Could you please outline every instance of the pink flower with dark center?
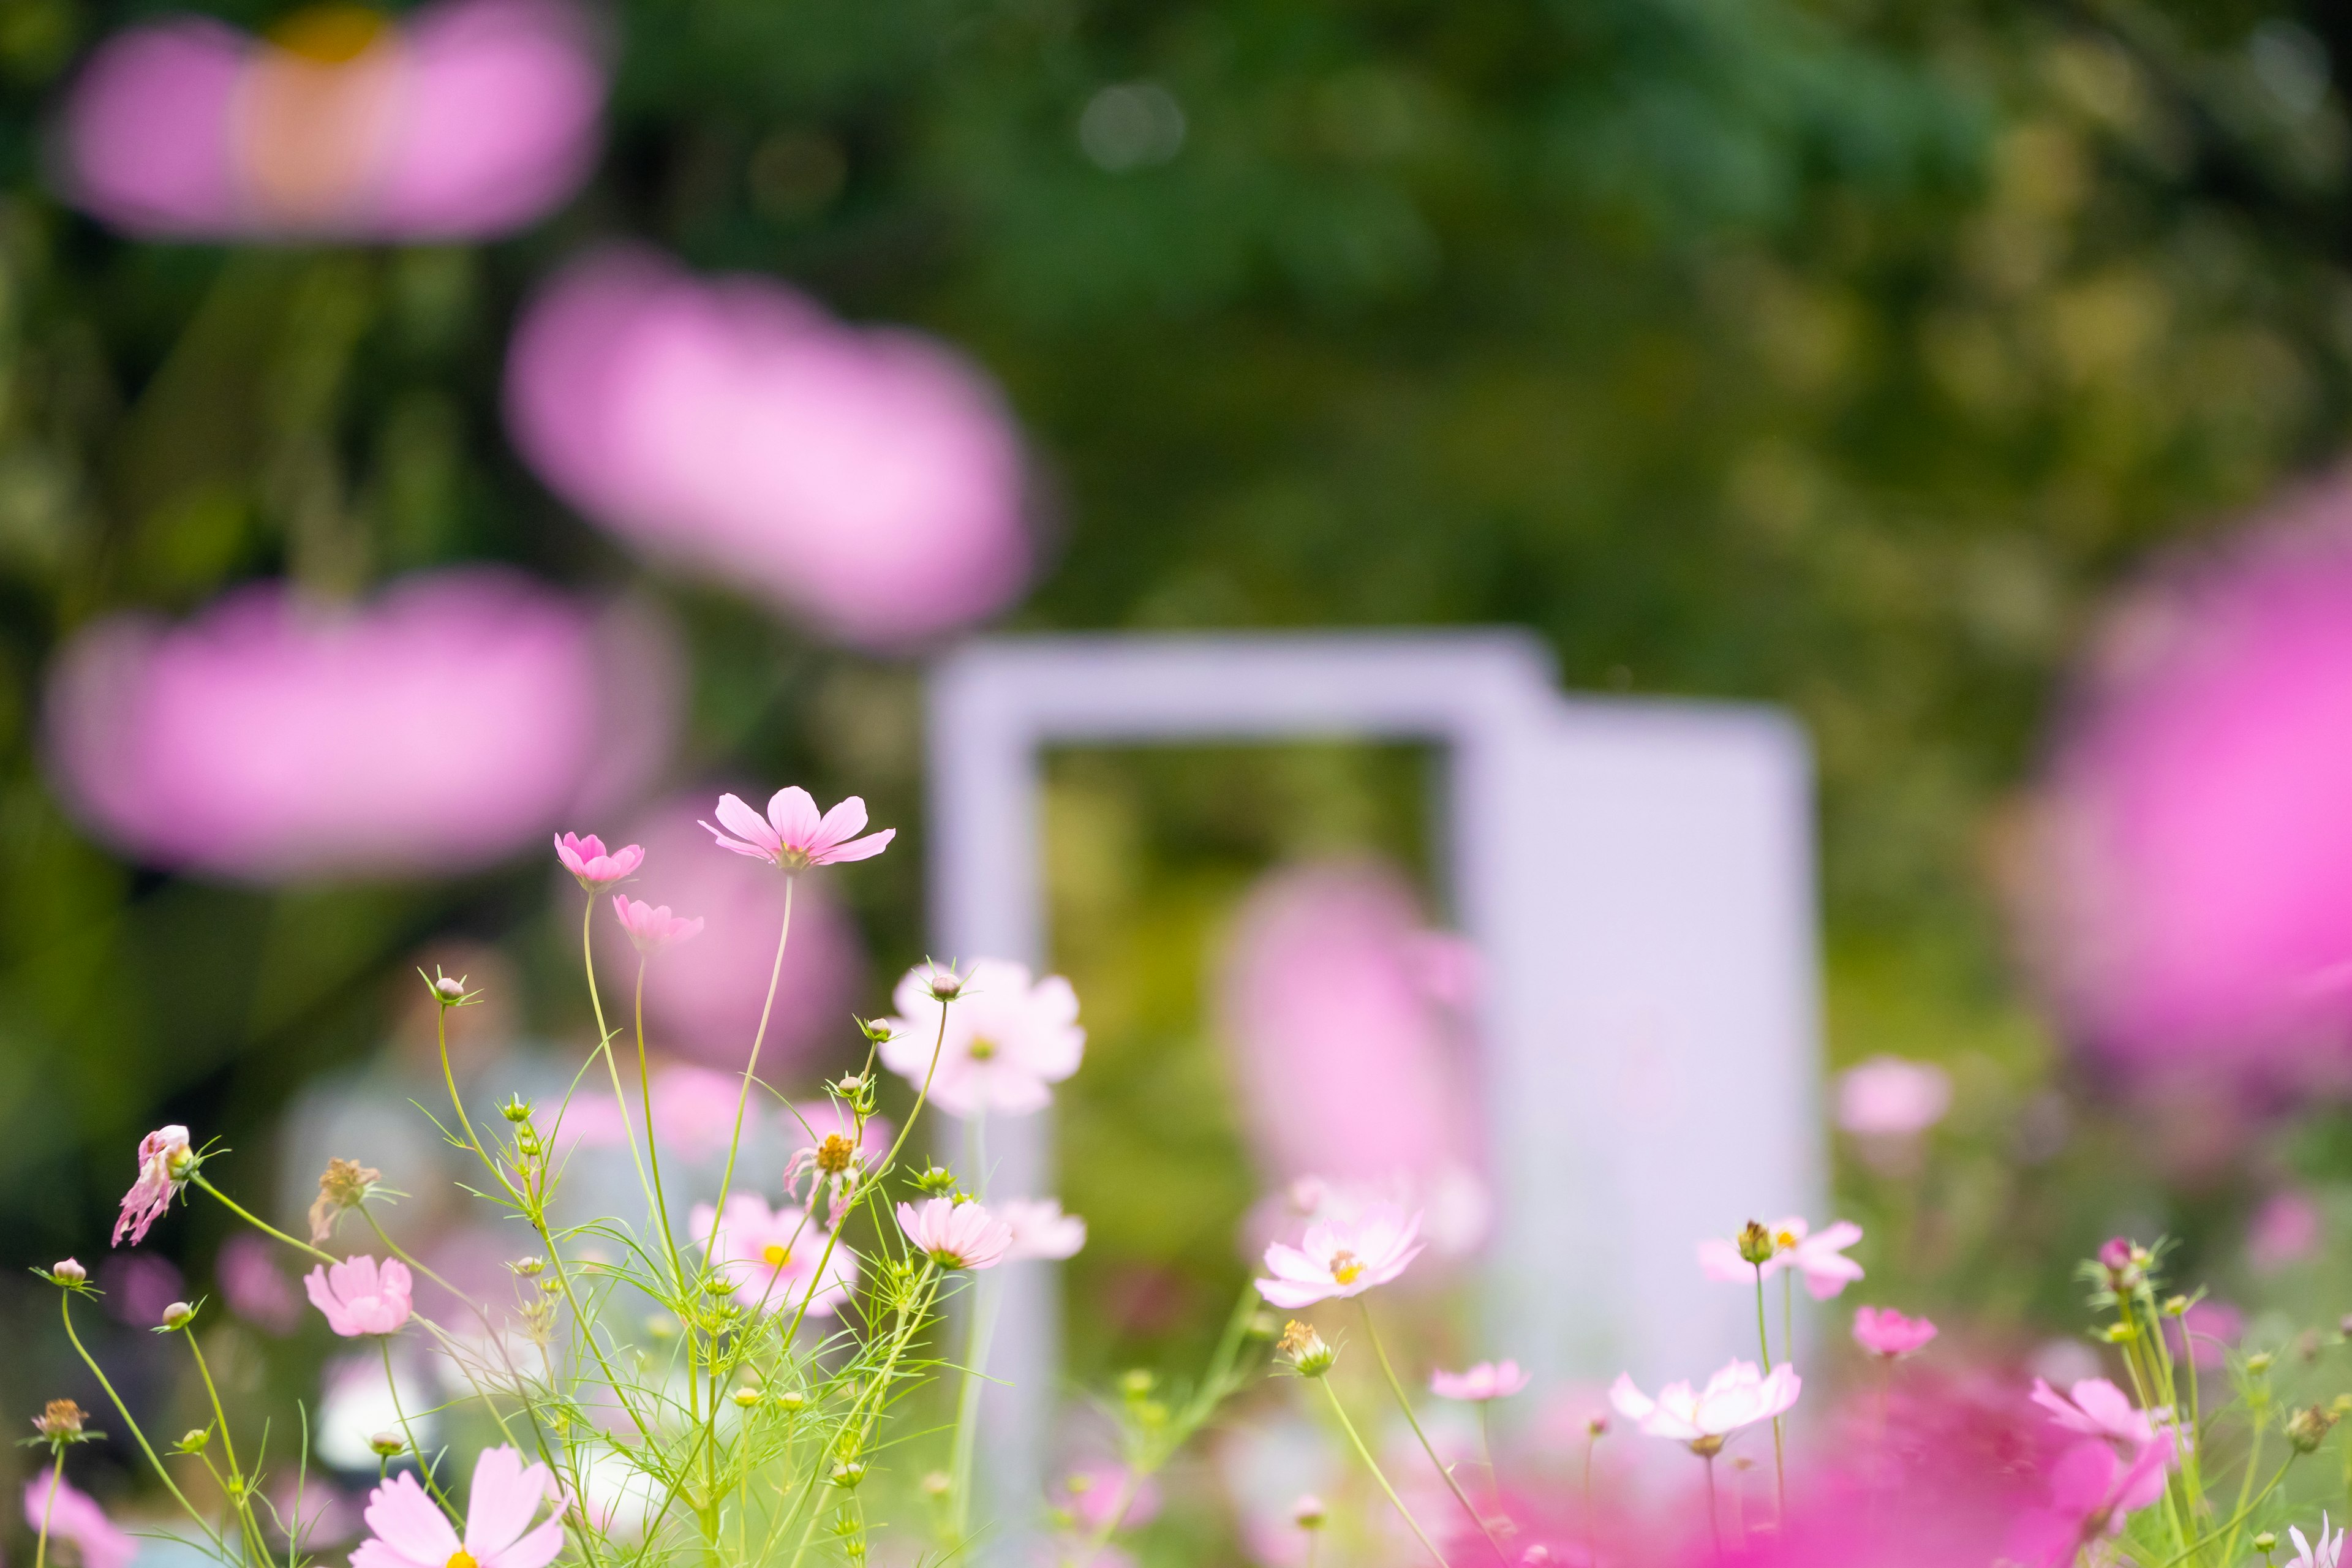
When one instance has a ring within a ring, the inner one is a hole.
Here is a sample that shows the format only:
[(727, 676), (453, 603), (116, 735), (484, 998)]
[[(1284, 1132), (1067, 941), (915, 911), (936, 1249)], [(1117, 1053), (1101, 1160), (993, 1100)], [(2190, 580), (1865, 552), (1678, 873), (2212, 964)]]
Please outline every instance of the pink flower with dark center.
[(1506, 1360), (1499, 1363), (1477, 1363), (1462, 1373), (1433, 1372), (1430, 1389), (1438, 1397), (1465, 1402), (1485, 1402), (1517, 1394), (1528, 1385), (1530, 1376), (1513, 1361)]
[(895, 828), (857, 837), (868, 820), (862, 798), (848, 796), (822, 816), (807, 790), (790, 785), (772, 795), (764, 819), (736, 795), (722, 795), (715, 813), (728, 831), (703, 822), (719, 845), (751, 858), (767, 860), (788, 871), (864, 859), (880, 854), (895, 837)]
[(1686, 1381), (1666, 1385), (1654, 1400), (1644, 1394), (1622, 1373), (1609, 1390), (1612, 1405), (1647, 1435), (1675, 1439), (1702, 1449), (1746, 1426), (1771, 1419), (1792, 1407), (1802, 1385), (1792, 1364), (1785, 1363), (1762, 1375), (1754, 1364), (1735, 1358), (1696, 1392)]
[(1012, 1199), (998, 1205), (998, 1213), (1012, 1230), (1012, 1240), (1004, 1256), (1006, 1261), (1068, 1259), (1083, 1248), (1087, 1235), (1084, 1218), (1064, 1213), (1058, 1198), (1032, 1200)]
[(1328, 1300), (1350, 1298), (1399, 1278), (1423, 1249), (1419, 1238), (1421, 1216), (1388, 1204), (1371, 1204), (1351, 1221), (1319, 1220), (1308, 1226), (1297, 1247), (1276, 1242), (1267, 1247), (1263, 1259), (1272, 1277), (1255, 1280), (1259, 1292), (1271, 1305), (1294, 1310)]
[(396, 1259), (379, 1260), (363, 1253), (336, 1264), (318, 1266), (303, 1279), (309, 1300), (323, 1313), (333, 1331), (340, 1336), (384, 1335), (399, 1331), (412, 1312), (412, 1277), (406, 1266)]
[(984, 1269), (1004, 1260), (1014, 1240), (1012, 1226), (975, 1201), (960, 1203), (946, 1197), (933, 1197), (918, 1205), (902, 1203), (896, 1209), (899, 1225), (918, 1250), (946, 1269)]
[(950, 1114), (966, 1117), (981, 1112), (1026, 1115), (1051, 1103), (1051, 1085), (1070, 1077), (1082, 1062), (1086, 1034), (1076, 1022), (1079, 1003), (1071, 985), (1058, 975), (1034, 982), (1024, 964), (983, 959), (970, 965), (952, 1001), (935, 998), (931, 966), (919, 966), (901, 980), (893, 994), (897, 1015), (883, 1020), (891, 1036), (878, 1049), (883, 1065), (919, 1089), (928, 1081), (929, 1098)]
[[(45, 1468), (26, 1483), (23, 1500), (27, 1528), (37, 1533), (42, 1529), (45, 1510), (50, 1540), (70, 1542), (79, 1551), (81, 1568), (127, 1568), (138, 1552), (138, 1542), (113, 1523), (93, 1499), (54, 1473), (54, 1468)], [(50, 1494), (53, 1476), (56, 1481), (54, 1500)]]
[(617, 894), (614, 896), (614, 907), (617, 917), (639, 952), (644, 954), (696, 936), (704, 929), (705, 921), (699, 917), (689, 919), (675, 915), (667, 905), (655, 906)]
[(2089, 1544), (2121, 1531), (2128, 1514), (2155, 1503), (2165, 1492), (2167, 1474), (2176, 1457), (2173, 1435), (2166, 1430), (2125, 1457), (2102, 1441), (2078, 1443), (2061, 1456), (2050, 1471), (2050, 1502), (2046, 1508), (2023, 1516), (2012, 1530), (2006, 1556), (2027, 1568), (2067, 1568)]
[(1856, 1343), (1870, 1353), (1892, 1360), (1915, 1354), (1937, 1336), (1937, 1326), (1925, 1318), (1908, 1318), (1895, 1310), (1864, 1306), (1856, 1310), (1852, 1331)]
[(2047, 1411), (2058, 1425), (2067, 1430), (2137, 1448), (2150, 1444), (2158, 1434), (2148, 1413), (2134, 1405), (2128, 1395), (2105, 1378), (2090, 1378), (2075, 1382), (2067, 1395), (2061, 1395), (2041, 1378), (2036, 1379), (2030, 1397)]
[(533, 1530), (530, 1521), (555, 1490), (552, 1473), (543, 1465), (525, 1466), (515, 1447), (503, 1446), (483, 1450), (477, 1461), (467, 1501), (467, 1516), (463, 1540), (411, 1472), (404, 1471), (373, 1489), (363, 1514), (372, 1535), (352, 1552), (350, 1568), (546, 1568), (563, 1549), (564, 1529), (560, 1510)]
[(583, 837), (565, 832), (553, 840), (558, 858), (564, 868), (572, 874), (583, 889), (592, 892), (632, 875), (644, 861), (643, 847), (632, 843), (608, 854), (600, 837), (593, 834)]
[[(1787, 1268), (1800, 1272), (1808, 1291), (1816, 1300), (1832, 1299), (1849, 1283), (1865, 1277), (1861, 1266), (1842, 1254), (1863, 1237), (1861, 1227), (1850, 1222), (1837, 1221), (1813, 1235), (1803, 1218), (1790, 1215), (1767, 1227), (1776, 1250), (1760, 1267), (1761, 1279), (1769, 1279)], [(1741, 1258), (1737, 1241), (1711, 1237), (1697, 1244), (1697, 1257), (1703, 1273), (1711, 1279), (1751, 1284), (1759, 1278), (1759, 1268)]]
[(1837, 1121), (1844, 1131), (1860, 1136), (1913, 1137), (1939, 1122), (1951, 1107), (1952, 1087), (1949, 1074), (1940, 1066), (1880, 1054), (1842, 1073), (1837, 1079)]
[[(730, 1194), (722, 1214), (706, 1203), (694, 1205), (688, 1224), (695, 1245), (709, 1243), (713, 1267), (738, 1287), (731, 1300), (748, 1310), (797, 1313), (803, 1297), (808, 1297), (807, 1315), (824, 1316), (833, 1313), (855, 1288), (859, 1274), (852, 1249), (836, 1242), (826, 1258), (831, 1235), (808, 1211), (787, 1205), (772, 1209), (756, 1194)], [(824, 1269), (822, 1284), (817, 1284), (820, 1262)]]
[(133, 1246), (141, 1244), (155, 1221), (169, 1208), (172, 1200), (184, 1185), (194, 1165), (187, 1128), (175, 1124), (158, 1129), (143, 1137), (138, 1150), (139, 1176), (121, 1202), (121, 1213), (112, 1234), (111, 1245), (120, 1246), (127, 1230)]

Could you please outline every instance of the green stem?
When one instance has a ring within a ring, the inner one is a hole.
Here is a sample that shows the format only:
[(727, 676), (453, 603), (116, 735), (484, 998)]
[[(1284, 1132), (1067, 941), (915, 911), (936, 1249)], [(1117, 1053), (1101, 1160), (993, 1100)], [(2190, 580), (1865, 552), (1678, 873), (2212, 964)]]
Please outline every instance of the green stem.
[(251, 1508), (249, 1488), (234, 1449), (233, 1437), (215, 1384), (192, 1327), (179, 1331), (184, 1335), (206, 1391), (221, 1436), (224, 1457), (228, 1463), (229, 1479), (224, 1489), (240, 1525), (240, 1535), (256, 1553), (257, 1562), (267, 1563), (269, 1555)]
[(316, 1259), (331, 1265), (342, 1261), (308, 1243), (302, 1242), (259, 1219), (222, 1193), (199, 1173), (194, 1173), (189, 1179), (211, 1195), (236, 1215), (259, 1231)]
[(1342, 1428), (1354, 1449), (1390, 1501), (1440, 1568), (1451, 1568), (1443, 1554), (1422, 1528), (1390, 1483), (1350, 1421), (1327, 1375), (1319, 1375), (1314, 1380), (1321, 1385)]
[(1378, 1363), (1410, 1426), (1456, 1501), (1484, 1535), (1499, 1562), (1508, 1565), (1510, 1562), (1482, 1514), (1471, 1502), (1455, 1479), (1450, 1468), (1441, 1459), (1414, 1415), (1410, 1401), (1397, 1378), (1376, 1329), (1367, 1299), (1359, 1297), (1359, 1303)]
[[(2301, 1456), (2292, 1453), (2260, 1492), (2246, 1501), (2242, 1488), (2242, 1500), (2238, 1513), (2226, 1524), (2231, 1535), (2222, 1560), (2225, 1563), (2234, 1561), (2238, 1532), (2254, 1508), (2258, 1508), (2280, 1484), (2287, 1471)], [(2161, 1568), (2172, 1568), (2220, 1537), (2221, 1527), (2217, 1526), (2214, 1531), (2193, 1542), (2179, 1553), (2164, 1563)], [(2253, 1473), (2252, 1458), (2250, 1454), (2248, 1465), (2248, 1485)]]
[[(1768, 1376), (1774, 1368), (1769, 1346), (1763, 1287), (1763, 1264), (1753, 1264), (1756, 1273), (1756, 1296), (1760, 1352), (1764, 1361), (1763, 1372)], [(1783, 1423), (1781, 1416), (1774, 1415), (1772, 1423), (1775, 1454), (1777, 1507), (1781, 1514), (1785, 1515), (1785, 1459)], [(1712, 1496), (1713, 1467), (1711, 1458), (1708, 1466), (1709, 1483)]]
[(430, 1456), (425, 1453), (417, 1440), (398, 1393), (396, 1376), (390, 1353), (390, 1336), (377, 1336), (387, 1381), (387, 1393), (393, 1403), (402, 1433), (415, 1461), (425, 1486), (446, 1511), (462, 1524), (463, 1521), (437, 1483)]
[[(591, 938), (593, 914), (600, 891), (591, 890), (588, 895), (582, 927), (582, 949), (586, 977), (598, 1029), (598, 1052), (605, 1061), (624, 1134), (642, 1192), (652, 1197), (655, 1192), (648, 1182), (646, 1163), (639, 1154), (625, 1095), (610, 1045), (611, 1037), (601, 1005), (601, 998), (596, 982)], [(649, 1146), (653, 1136), (649, 1100), (646, 1131)]]
[(53, 1440), (50, 1445), (52, 1453), (52, 1469), (50, 1482), (45, 1497), (37, 1542), (36, 1568), (45, 1568), (47, 1542), (49, 1537), (54, 1503), (61, 1481), (63, 1442)]
[(153, 1450), (128, 1408), (98, 1363), (79, 1340), (70, 1318), (71, 1291), (61, 1292), (61, 1313), (65, 1331), (79, 1357), (91, 1372), (166, 1489), (187, 1514), (210, 1538), (216, 1551), (226, 1556), (226, 1547), (219, 1534), (184, 1496)]
[(649, 1075), (644, 1023), (644, 987), (646, 962), (641, 957), (635, 991), (635, 1028), (641, 1091), (646, 1120), (647, 1153), (652, 1170), (652, 1184), (664, 1240), (672, 1264), (674, 1286), (682, 1292), (686, 1287), (682, 1258), (676, 1243), (661, 1177), (650, 1097)]
[(714, 1214), (712, 1237), (706, 1245), (714, 1247), (719, 1213), (723, 1210), (730, 1191), (751, 1085), (756, 1079), (756, 1071), (781, 975), (781, 968), (788, 942), (796, 879), (787, 872), (784, 912), (770, 982), (755, 1037), (742, 1078), (734, 1125)]
[(977, 1416), (985, 1363), (1000, 1294), (984, 1280), (977, 1281), (972, 1295), (971, 1321), (962, 1382), (959, 1394), (956, 1427), (951, 1450), (950, 1509), (950, 1541), (961, 1542), (969, 1524), (971, 1490), (977, 1440)]

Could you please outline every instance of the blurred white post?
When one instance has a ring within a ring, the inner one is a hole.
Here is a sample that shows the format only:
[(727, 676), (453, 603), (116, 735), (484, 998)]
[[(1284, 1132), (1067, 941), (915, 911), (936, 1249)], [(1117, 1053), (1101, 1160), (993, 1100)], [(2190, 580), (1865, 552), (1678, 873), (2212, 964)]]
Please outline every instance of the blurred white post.
[[(1692, 1243), (1756, 1215), (1813, 1210), (1821, 1187), (1810, 781), (1805, 746), (1791, 724), (1769, 710), (1671, 702), (1560, 700), (1541, 644), (1515, 632), (1009, 638), (971, 643), (940, 664), (929, 688), (929, 857), (934, 956), (1011, 958), (1047, 967), (1038, 774), (1045, 747), (1326, 739), (1429, 742), (1444, 747), (1444, 868), (1463, 928), (1485, 960), (1479, 1022), (1498, 1221), (1483, 1277), (1493, 1353), (1514, 1355), (1547, 1381), (1631, 1370), (1644, 1379), (1706, 1372), (1742, 1344), (1753, 1302), (1696, 1276)], [(1042, 1500), (1059, 1384), (1056, 1272), (1047, 1264), (1008, 1267), (983, 1402), (989, 1556), (1026, 1567)], [(1052, 1193), (1051, 1121), (1041, 1116), (989, 1126), (992, 1195)]]

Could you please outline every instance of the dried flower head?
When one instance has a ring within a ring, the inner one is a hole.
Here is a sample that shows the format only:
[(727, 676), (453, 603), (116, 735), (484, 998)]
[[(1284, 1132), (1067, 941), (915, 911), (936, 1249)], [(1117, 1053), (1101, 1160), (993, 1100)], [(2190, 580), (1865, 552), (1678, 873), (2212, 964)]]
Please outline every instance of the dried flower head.
[(93, 1434), (85, 1434), (85, 1413), (73, 1399), (55, 1399), (47, 1402), (42, 1415), (34, 1418), (32, 1423), (42, 1438), (51, 1443), (78, 1442)]
[(2291, 1446), (2300, 1454), (2311, 1454), (2320, 1447), (2338, 1419), (2327, 1407), (2314, 1405), (2295, 1411), (2285, 1423), (2284, 1433)]
[(1312, 1326), (1296, 1319), (1287, 1322), (1276, 1345), (1277, 1353), (1288, 1361), (1302, 1376), (1318, 1377), (1328, 1373), (1336, 1361), (1337, 1350), (1328, 1343)]
[(381, 1172), (347, 1158), (331, 1157), (319, 1179), (317, 1194), (309, 1211), (312, 1245), (322, 1246), (329, 1240), (342, 1212), (360, 1205), (382, 1179)]

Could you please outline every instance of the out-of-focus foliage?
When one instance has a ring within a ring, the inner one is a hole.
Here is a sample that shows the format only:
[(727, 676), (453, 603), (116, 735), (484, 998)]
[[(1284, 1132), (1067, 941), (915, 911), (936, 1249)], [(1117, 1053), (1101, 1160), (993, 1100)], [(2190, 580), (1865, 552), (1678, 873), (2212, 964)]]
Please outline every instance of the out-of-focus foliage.
[[(43, 180), (45, 123), (79, 52), (147, 6), (10, 0), (0, 5), (0, 1221), (15, 1254), (45, 1256), (89, 1236), (124, 1182), (136, 1133), (170, 1115), (248, 1147), (298, 1077), (375, 1038), (387, 981), (419, 938), (452, 927), (562, 964), (539, 862), (454, 886), (260, 893), (186, 883), (113, 863), (58, 815), (37, 762), (38, 678), (60, 635), (121, 604), (188, 608), (236, 579), (286, 568), (331, 587), (453, 558), (508, 559), (572, 584), (615, 581), (630, 565), (525, 476), (504, 445), (495, 397), (505, 340), (522, 292), (578, 246), (620, 233), (654, 239), (697, 267), (777, 271), (852, 316), (916, 321), (961, 342), (1006, 382), (1051, 483), (1057, 557), (1017, 626), (1134, 628), (1517, 621), (1550, 639), (1571, 685), (1771, 699), (1799, 710), (1821, 749), (1835, 1049), (1937, 1052), (2026, 1085), (2047, 1047), (2003, 984), (1993, 919), (2006, 811), (2088, 606), (2151, 545), (2192, 533), (2336, 451), (2347, 403), (2346, 25), (2331, 7), (2124, 0), (1517, 0), (1454, 6), (1272, 0), (1084, 6), (1072, 0), (629, 0), (611, 14), (619, 64), (611, 147), (589, 191), (539, 231), (483, 249), (269, 253), (124, 243), (58, 205)], [(880, 822), (918, 826), (917, 669), (828, 654), (717, 594), (667, 585), (694, 640), (697, 706), (683, 777), (709, 771), (864, 793)], [(889, 971), (919, 951), (918, 832), (850, 887)], [(569, 1027), (569, 990), (541, 984), (541, 1026)]]

